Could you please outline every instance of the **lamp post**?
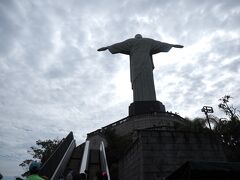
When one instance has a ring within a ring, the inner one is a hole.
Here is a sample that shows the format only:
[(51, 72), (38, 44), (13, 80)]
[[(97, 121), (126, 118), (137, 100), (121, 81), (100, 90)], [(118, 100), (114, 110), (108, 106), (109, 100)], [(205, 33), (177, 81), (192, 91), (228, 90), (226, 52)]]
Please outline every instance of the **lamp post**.
[(213, 113), (214, 112), (212, 107), (210, 106), (202, 106), (204, 107), (200, 110), (205, 113), (207, 121), (208, 121), (209, 126), (210, 130), (212, 130), (211, 127), (208, 115), (208, 113)]
[(227, 124), (225, 123), (229, 120), (226, 118), (220, 118), (219, 121), (223, 124)]

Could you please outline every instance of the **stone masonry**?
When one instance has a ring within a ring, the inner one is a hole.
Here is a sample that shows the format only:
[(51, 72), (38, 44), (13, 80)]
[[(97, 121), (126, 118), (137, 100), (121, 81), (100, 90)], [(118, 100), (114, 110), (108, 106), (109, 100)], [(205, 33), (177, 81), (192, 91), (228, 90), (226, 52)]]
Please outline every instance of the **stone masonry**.
[(143, 129), (155, 127), (169, 128), (174, 126), (174, 123), (178, 123), (183, 124), (187, 121), (185, 119), (176, 114), (166, 112), (164, 113), (157, 113), (149, 114), (134, 116), (129, 116), (113, 123), (109, 125), (95, 131), (88, 134), (88, 138), (101, 134), (103, 132), (108, 129), (110, 130), (114, 130), (117, 135), (122, 136), (133, 132), (134, 130)]
[(128, 179), (135, 180), (149, 180), (162, 179), (170, 174), (174, 171), (184, 163), (189, 160), (208, 161), (225, 161), (225, 157), (220, 144), (212, 133), (197, 133), (182, 131), (160, 130), (137, 130), (138, 137), (126, 153), (119, 163), (119, 180), (124, 180)]

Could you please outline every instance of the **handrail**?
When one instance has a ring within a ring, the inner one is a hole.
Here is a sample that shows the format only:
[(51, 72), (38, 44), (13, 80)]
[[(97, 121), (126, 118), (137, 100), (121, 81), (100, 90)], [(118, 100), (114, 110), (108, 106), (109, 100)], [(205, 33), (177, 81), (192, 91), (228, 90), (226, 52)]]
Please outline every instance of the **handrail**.
[(83, 173), (85, 174), (88, 169), (89, 158), (90, 146), (90, 141), (87, 140), (85, 143), (84, 151), (81, 164), (80, 169), (80, 174)]
[(40, 170), (40, 175), (42, 175), (47, 176), (50, 180), (56, 169), (61, 161), (65, 154), (65, 153), (71, 144), (74, 138), (73, 139), (73, 134), (74, 133), (70, 132), (65, 139), (61, 142), (57, 148), (47, 161), (45, 162)]
[(59, 178), (62, 174), (64, 170), (65, 169), (68, 162), (71, 156), (73, 151), (76, 146), (75, 140), (72, 140), (71, 144), (69, 146), (60, 162), (57, 167), (55, 171), (50, 180), (55, 180), (59, 179)]
[(109, 172), (107, 160), (105, 151), (105, 147), (103, 141), (101, 141), (100, 146), (100, 156), (101, 170), (102, 172), (106, 172), (107, 176), (107, 179), (110, 180), (110, 174)]

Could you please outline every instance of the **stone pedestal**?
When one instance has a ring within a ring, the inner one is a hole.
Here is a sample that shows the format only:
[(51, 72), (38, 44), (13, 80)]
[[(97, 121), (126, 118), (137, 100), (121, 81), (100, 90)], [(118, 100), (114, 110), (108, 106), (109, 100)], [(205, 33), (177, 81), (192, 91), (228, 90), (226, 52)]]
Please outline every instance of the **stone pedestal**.
[(159, 113), (163, 112), (167, 112), (165, 111), (165, 107), (161, 102), (157, 101), (136, 101), (132, 103), (131, 103), (129, 107), (129, 116), (144, 114), (147, 114), (155, 112)]
[[(119, 180), (129, 180), (127, 179), (136, 180), (161, 180), (168, 176), (172, 173), (187, 161), (224, 162), (226, 161), (226, 159), (220, 142), (217, 138), (213, 133), (198, 133), (186, 131), (153, 130), (137, 130), (137, 137), (135, 141), (125, 153), (121, 159), (119, 163)], [(223, 169), (219, 167), (215, 169)]]

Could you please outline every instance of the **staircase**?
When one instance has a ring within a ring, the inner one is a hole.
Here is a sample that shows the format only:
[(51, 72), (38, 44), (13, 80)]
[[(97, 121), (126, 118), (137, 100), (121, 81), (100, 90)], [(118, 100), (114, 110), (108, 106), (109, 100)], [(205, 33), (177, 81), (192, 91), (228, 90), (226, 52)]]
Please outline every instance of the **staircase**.
[(75, 141), (73, 137), (73, 133), (71, 131), (68, 135), (61, 143), (55, 151), (42, 167), (40, 171), (40, 175), (46, 176), (51, 180), (55, 180), (64, 179), (70, 172), (75, 174), (79, 174), (84, 173), (88, 180), (93, 180), (96, 176), (100, 176), (105, 173), (107, 180), (110, 180), (110, 178), (105, 151), (104, 143), (101, 142), (99, 149), (90, 149), (90, 145), (91, 141), (87, 141), (84, 143), (76, 147)]
[(71, 171), (78, 172), (80, 168), (81, 163), (84, 149), (85, 143), (82, 144), (78, 146), (74, 149), (67, 165), (63, 174), (64, 176), (64, 177)]

